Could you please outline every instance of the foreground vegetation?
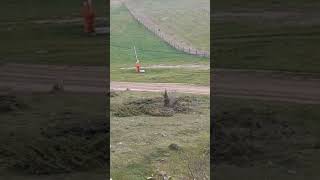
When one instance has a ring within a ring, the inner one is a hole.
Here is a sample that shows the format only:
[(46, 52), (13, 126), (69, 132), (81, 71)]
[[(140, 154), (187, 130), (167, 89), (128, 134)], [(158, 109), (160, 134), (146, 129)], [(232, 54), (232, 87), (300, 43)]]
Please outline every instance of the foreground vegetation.
[(278, 102), (232, 98), (215, 97), (213, 105), (212, 120), (216, 132), (215, 141), (211, 150), (215, 152), (214, 159), (214, 167), (211, 173), (216, 179), (239, 179), (244, 180), (267, 179), (281, 180), (288, 179), (307, 179), (314, 180), (319, 177), (318, 167), (320, 158), (320, 145), (319, 122), (320, 114), (318, 110), (320, 105), (310, 105)]
[(143, 180), (153, 175), (156, 177), (160, 174), (166, 174), (176, 179), (191, 178), (192, 176), (204, 178), (209, 175), (209, 102), (208, 96), (190, 96), (182, 94), (168, 94), (171, 100), (172, 106), (164, 107), (163, 95), (159, 93), (123, 92), (112, 93), (111, 104), (111, 176), (113, 179), (132, 180)]
[(85, 177), (105, 177), (109, 169), (107, 161), (108, 159), (105, 147), (108, 138), (108, 123), (106, 123), (105, 110), (105, 100), (101, 99), (101, 95), (72, 94), (62, 93), (40, 93), (26, 94), (8, 93), (10, 94), (1, 93), (0, 98), (0, 117), (1, 121), (0, 130), (0, 153), (1, 151), (0, 179), (53, 179), (67, 178), (72, 179), (88, 179)]

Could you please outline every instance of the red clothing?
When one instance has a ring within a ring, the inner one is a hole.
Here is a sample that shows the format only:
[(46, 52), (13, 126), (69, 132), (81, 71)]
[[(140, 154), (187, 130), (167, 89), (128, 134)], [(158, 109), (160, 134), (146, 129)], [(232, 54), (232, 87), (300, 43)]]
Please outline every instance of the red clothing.
[(84, 19), (84, 32), (89, 33), (93, 32), (95, 31), (94, 27), (95, 15), (93, 8), (87, 3), (86, 2), (83, 6), (82, 13), (82, 15)]
[(136, 68), (136, 72), (140, 72), (140, 67), (142, 66), (138, 63), (137, 62), (135, 66)]

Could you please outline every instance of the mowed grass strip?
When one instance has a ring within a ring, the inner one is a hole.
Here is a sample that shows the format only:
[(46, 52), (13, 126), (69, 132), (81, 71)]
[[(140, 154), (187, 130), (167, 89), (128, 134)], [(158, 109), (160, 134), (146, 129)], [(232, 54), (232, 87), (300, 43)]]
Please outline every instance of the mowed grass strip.
[[(175, 83), (180, 82), (182, 83), (209, 84), (209, 70), (202, 70), (199, 74), (199, 70), (195, 69), (181, 69), (177, 70), (171, 69), (148, 69), (148, 65), (173, 65), (194, 64), (209, 65), (209, 61), (208, 58), (197, 57), (180, 52), (172, 48), (162, 40), (155, 36), (133, 18), (124, 6), (112, 6), (111, 11), (111, 43), (110, 53), (111, 61), (111, 80), (118, 81), (129, 80), (133, 82), (160, 82)], [(133, 46), (136, 46), (138, 57), (141, 61), (142, 65), (146, 67), (146, 73), (142, 75), (134, 73), (134, 69), (128, 70), (124, 70), (120, 68), (127, 68), (134, 67), (136, 61)], [(193, 76), (195, 74), (198, 76)]]

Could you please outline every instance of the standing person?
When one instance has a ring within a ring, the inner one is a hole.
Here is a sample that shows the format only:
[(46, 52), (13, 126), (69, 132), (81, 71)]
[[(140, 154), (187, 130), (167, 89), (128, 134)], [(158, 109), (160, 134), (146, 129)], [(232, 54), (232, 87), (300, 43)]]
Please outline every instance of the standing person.
[(92, 4), (92, 0), (84, 0), (83, 3), (82, 15), (84, 19), (84, 32), (87, 33), (94, 33), (95, 31), (94, 25), (95, 19), (95, 13)]
[(139, 73), (140, 73), (140, 71), (141, 65), (139, 60), (137, 60), (135, 65), (136, 69), (136, 72)]

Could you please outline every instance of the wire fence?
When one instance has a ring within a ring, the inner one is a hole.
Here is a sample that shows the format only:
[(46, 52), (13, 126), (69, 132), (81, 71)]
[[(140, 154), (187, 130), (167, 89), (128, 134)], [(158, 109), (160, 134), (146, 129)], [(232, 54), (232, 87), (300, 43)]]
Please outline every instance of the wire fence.
[(129, 3), (125, 1), (123, 1), (123, 3), (128, 10), (129, 12), (136, 20), (150, 31), (152, 32), (163, 40), (171, 46), (176, 49), (185, 53), (186, 53), (202, 57), (206, 57), (210, 58), (210, 53), (207, 51), (205, 51), (199, 50), (190, 46), (188, 46), (183, 43), (181, 43), (176, 40), (172, 37), (161, 31), (160, 27), (158, 26), (154, 23), (148, 18), (136, 12), (133, 7), (131, 7)]

